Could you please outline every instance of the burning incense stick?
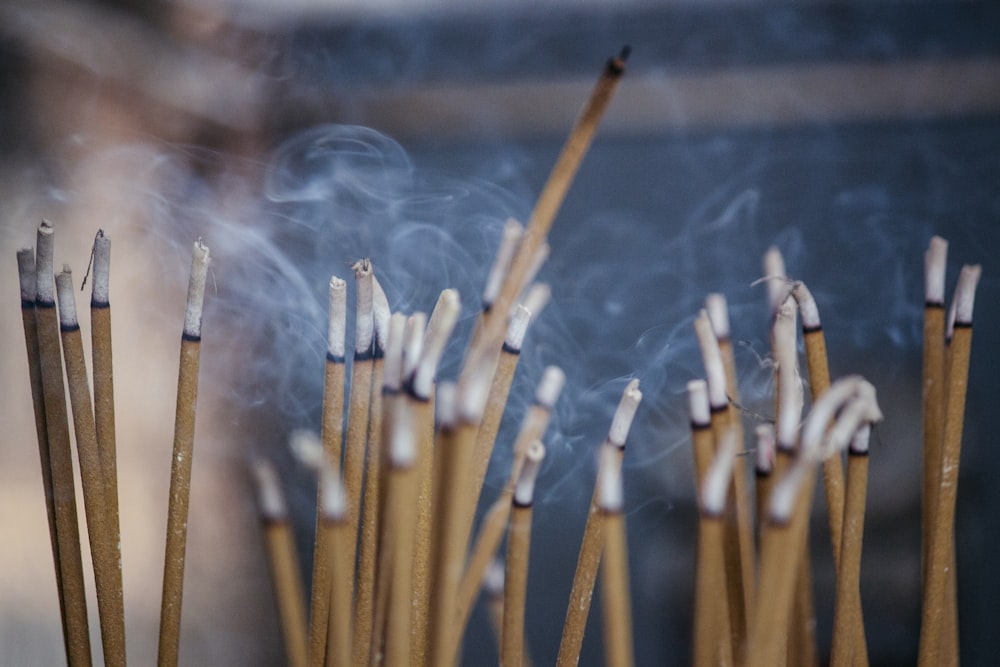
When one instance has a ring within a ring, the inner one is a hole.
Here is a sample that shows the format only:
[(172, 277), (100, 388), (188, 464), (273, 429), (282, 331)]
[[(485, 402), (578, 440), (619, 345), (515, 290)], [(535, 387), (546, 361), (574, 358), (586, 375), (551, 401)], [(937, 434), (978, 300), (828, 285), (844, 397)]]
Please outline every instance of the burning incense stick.
[[(339, 471), (341, 458), (345, 385), (346, 337), (346, 282), (334, 276), (329, 282), (329, 310), (327, 344), (325, 364), (321, 433), (322, 446), (324, 455), (334, 469)], [(329, 531), (322, 530), (323, 516), (318, 511), (316, 520), (309, 621), (309, 658), (311, 667), (319, 667), (325, 661), (330, 599), (330, 579), (331, 547), (328, 541)], [(317, 502), (321, 506), (325, 491), (323, 487), (326, 477), (319, 474), (317, 486)]]
[[(370, 637), (373, 617), (375, 577), (377, 558), (378, 524), (381, 517), (381, 485), (383, 452), (383, 390), (386, 348), (388, 341), (391, 313), (387, 298), (376, 276), (372, 275), (374, 340), (371, 395), (369, 405), (368, 444), (366, 452), (365, 473), (358, 554), (354, 611), (354, 634), (360, 637)], [(371, 645), (366, 639), (354, 643), (354, 664), (367, 664)]]
[(855, 435), (848, 450), (848, 472), (845, 504), (844, 527), (841, 544), (842, 551), (839, 562), (831, 655), (831, 665), (835, 667), (846, 667), (853, 664), (868, 664), (868, 658), (862, 618), (859, 582), (868, 469), (868, 442), (871, 430), (870, 425), (866, 424)]
[(767, 498), (769, 498), (772, 484), (775, 461), (776, 436), (773, 425), (764, 423), (757, 426), (755, 430), (755, 473), (756, 487), (755, 491), (757, 524), (761, 526), (766, 519)]
[(99, 450), (81, 333), (77, 316), (71, 273), (67, 265), (56, 279), (61, 335), (81, 478), (89, 541), (95, 577), (104, 658), (107, 664), (126, 665), (124, 613), (121, 570), (116, 531), (111, 523), (106, 493), (107, 485)]
[(565, 383), (565, 374), (558, 367), (548, 366), (536, 390), (534, 402), (528, 409), (513, 448), (513, 461), (509, 478), (500, 494), (484, 517), (458, 591), (458, 631), (463, 632), (466, 625), (485, 573), (499, 546), (508, 522), (514, 488), (529, 447), (535, 441), (541, 439), (548, 425), (552, 410)]
[(508, 272), (515, 252), (524, 232), (523, 224), (510, 217), (505, 223), (503, 230), (500, 244), (486, 281), (482, 297), (482, 308), (484, 312), (491, 310), (493, 304), (499, 293), (504, 279)]
[[(585, 527), (572, 587), (557, 661), (558, 667), (572, 667), (578, 664), (586, 624), (603, 547), (603, 522), (597, 504), (601, 475), (614, 473), (601, 468), (598, 473)], [(601, 447), (614, 447), (616, 458), (602, 458), (600, 462), (615, 461), (616, 467), (621, 465), (628, 432), (642, 396), (637, 379), (633, 379), (626, 387), (612, 421), (608, 435)]]
[(69, 665), (90, 665), (91, 653), (84, 584), (72, 458), (61, 354), (59, 327), (56, 310), (53, 262), (54, 230), (49, 223), (43, 221), (38, 228), (36, 251), (36, 313), (39, 357), (48, 440), (47, 446), (51, 475), (59, 561), (59, 574), (62, 583), (64, 624)]
[(60, 612), (60, 617), (64, 640), (64, 644), (68, 650), (70, 638), (67, 632), (63, 586), (60, 570), (59, 544), (57, 533), (45, 409), (39, 353), (38, 325), (36, 319), (36, 273), (34, 252), (30, 247), (17, 251), (23, 331), (24, 330), (31, 394), (40, 459), (43, 488)]
[(322, 625), (323, 631), (327, 634), (322, 643), (322, 654), (317, 657), (314, 653), (313, 642), (310, 637), (309, 659), (311, 664), (328, 664), (345, 667), (351, 664), (351, 596), (340, 593), (351, 590), (347, 561), (353, 554), (347, 542), (348, 531), (346, 505), (341, 481), (325, 452), (321, 440), (311, 433), (300, 431), (293, 434), (290, 441), (291, 448), (296, 457), (316, 473), (320, 495), (317, 508), (317, 544), (321, 539), (326, 546), (323, 557), (329, 559), (325, 582), (327, 602), (323, 612), (327, 617)]
[(193, 448), (198, 379), (203, 304), (209, 259), (209, 249), (198, 240), (194, 244), (180, 354), (166, 542), (159, 640), (158, 664), (162, 667), (175, 666), (178, 662), (181, 611)]
[(731, 425), (697, 486), (700, 509), (696, 579), (693, 662), (698, 667), (707, 667), (711, 665), (733, 665), (733, 658), (728, 603), (724, 537), (724, 517), (728, 492), (737, 454), (735, 428)]
[[(470, 346), (470, 355), (485, 355), (489, 358), (502, 338), (510, 308), (525, 285), (525, 278), (535, 261), (538, 248), (544, 243), (571, 183), (589, 148), (601, 119), (611, 100), (624, 71), (630, 48), (626, 45), (616, 57), (609, 59), (589, 98), (575, 124), (539, 196), (499, 293), (488, 313), (484, 313), (483, 326)], [(470, 372), (481, 363), (473, 361), (465, 365)], [(459, 382), (462, 389), (467, 380), (463, 379)]]
[(932, 533), (933, 509), (936, 505), (942, 441), (943, 442), (945, 364), (945, 282), (948, 242), (942, 238), (936, 236), (931, 239), (925, 255), (925, 292), (923, 342), (923, 380), (922, 403), (923, 426), (922, 513), (922, 563), (925, 569), (929, 558), (930, 537)]
[[(737, 468), (730, 480), (731, 486), (729, 505), (724, 517), (726, 547), (727, 591), (729, 597), (730, 628), (735, 661), (741, 662), (747, 639), (750, 609), (752, 604), (753, 556), (752, 530), (749, 524), (749, 499), (737, 500), (738, 493), (746, 494), (745, 470)], [(726, 431), (734, 424), (735, 413), (730, 411), (725, 368), (717, 338), (707, 311), (703, 309), (695, 320), (694, 325), (706, 372), (711, 413), (712, 432), (717, 447)], [(750, 554), (743, 553), (749, 547)], [(735, 481), (739, 476), (741, 483)]]
[(524, 628), (533, 498), (535, 483), (546, 450), (540, 441), (536, 441), (529, 448), (514, 491), (509, 529), (504, 591), (503, 630), (500, 660), (501, 667), (521, 667), (524, 650)]
[[(93, 277), (91, 303), (91, 334), (93, 373), (93, 395), (95, 424), (98, 449), (106, 485), (105, 494), (109, 524), (113, 533), (113, 542), (116, 553), (116, 562), (121, 563), (121, 550), (115, 420), (110, 298), (110, 260), (111, 240), (100, 229), (95, 239), (93, 249)], [(116, 568), (119, 581), (117, 588), (121, 589), (121, 566)]]
[[(754, 517), (750, 505), (750, 500), (746, 470), (746, 465), (742, 460), (736, 462), (732, 478), (733, 494), (736, 516), (736, 526), (742, 579), (744, 590), (744, 608), (748, 614), (753, 608), (753, 604), (756, 573), (753, 528)], [(729, 422), (738, 425), (740, 421), (740, 416), (734, 404), (740, 401), (735, 358), (731, 336), (727, 303), (724, 295), (716, 293), (706, 297), (706, 309), (719, 350), (719, 355), (722, 359), (725, 376), (726, 410)], [(736, 433), (738, 451), (742, 452), (744, 448), (742, 428), (737, 428)]]
[(260, 517), (264, 532), (266, 546), (277, 602), (280, 621), (283, 632), (286, 662), (291, 667), (304, 667), (308, 664), (307, 649), (308, 645), (304, 595), (299, 570), (291, 524), (286, 503), (282, 494), (277, 474), (272, 464), (258, 459), (253, 465), (252, 470), (257, 486)]
[(688, 407), (692, 440), (692, 444), (696, 490), (700, 487), (714, 455), (715, 446), (711, 428), (710, 406), (708, 396), (708, 385), (704, 379), (691, 380), (687, 385)]
[[(606, 664), (618, 667), (629, 667), (634, 664), (633, 638), (631, 615), (631, 602), (628, 571), (627, 546), (621, 468), (612, 462), (603, 467), (608, 470), (615, 469), (613, 473), (602, 477), (598, 500), (599, 509), (604, 513), (604, 531), (605, 539), (601, 589), (602, 599)], [(601, 451), (604, 458), (615, 457), (615, 453), (608, 448)]]
[(966, 265), (962, 269), (953, 299), (954, 319), (948, 346), (946, 398), (942, 447), (937, 494), (927, 565), (920, 640), (919, 663), (922, 667), (939, 664), (942, 657), (942, 642), (949, 572), (954, 566), (952, 555), (954, 548), (954, 514), (956, 500), (972, 334), (972, 321), (975, 293), (982, 269), (977, 265)]

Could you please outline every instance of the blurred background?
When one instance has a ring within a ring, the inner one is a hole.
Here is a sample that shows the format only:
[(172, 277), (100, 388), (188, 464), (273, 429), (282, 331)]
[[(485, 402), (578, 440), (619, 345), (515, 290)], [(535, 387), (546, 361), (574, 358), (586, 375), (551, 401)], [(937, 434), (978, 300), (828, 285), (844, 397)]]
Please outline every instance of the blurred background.
[[(369, 255), (395, 309), (429, 310), (442, 287), (460, 288), (467, 334), (503, 220), (526, 217), (605, 59), (628, 43), (634, 50), (625, 76), (551, 234), (552, 255), (541, 277), (552, 285), (553, 301), (530, 330), (500, 440), (508, 442), (545, 364), (560, 364), (570, 378), (552, 427), (536, 505), (528, 604), (528, 642), (537, 664), (553, 664), (593, 481), (593, 457), (626, 381), (638, 376), (645, 396), (628, 445), (625, 468), (637, 662), (648, 666), (688, 662), (695, 524), (684, 386), (703, 373), (690, 323), (710, 291), (728, 297), (748, 427), (771, 414), (768, 321), (760, 258), (773, 243), (785, 254), (789, 275), (806, 281), (816, 297), (826, 332), (832, 376), (861, 372), (876, 385), (886, 417), (874, 442), (861, 585), (873, 665), (914, 664), (920, 620), (919, 497), (923, 253), (933, 233), (949, 239), (949, 296), (961, 263), (982, 263), (958, 507), (958, 568), (963, 662), (987, 665), (995, 654), (1000, 579), (992, 568), (1000, 554), (990, 531), (1000, 498), (991, 478), (1000, 464), (988, 433), (995, 427), (1000, 228), (1000, 8), (989, 2), (681, 2), (560, 0), (556, 2), (312, 2), (81, 2), (13, 0), (0, 5), (0, 243), (4, 257), (0, 421), (0, 663), (59, 664), (63, 652), (17, 304), (14, 251), (32, 244), (41, 217), (56, 224), (56, 264), (70, 263), (79, 283), (98, 227), (113, 238), (112, 283), (128, 656), (134, 664), (152, 664), (156, 649), (177, 352), (191, 242), (203, 236), (215, 256), (207, 305), (181, 650), (183, 664), (268, 665), (281, 663), (280, 637), (245, 465), (253, 454), (278, 461), (298, 518), (299, 549), (308, 572), (313, 487), (286, 452), (289, 431), (319, 424), (327, 280)], [(826, 526), (818, 520), (813, 549), (821, 655), (828, 652), (833, 594)], [(465, 664), (484, 664), (496, 658), (484, 611), (477, 610), (467, 636)], [(602, 664), (598, 594), (580, 664)], [(501, 443), (484, 498), (491, 500), (507, 472)], [(454, 377), (463, 345), (450, 346), (441, 377)], [(90, 606), (97, 652), (96, 604)]]

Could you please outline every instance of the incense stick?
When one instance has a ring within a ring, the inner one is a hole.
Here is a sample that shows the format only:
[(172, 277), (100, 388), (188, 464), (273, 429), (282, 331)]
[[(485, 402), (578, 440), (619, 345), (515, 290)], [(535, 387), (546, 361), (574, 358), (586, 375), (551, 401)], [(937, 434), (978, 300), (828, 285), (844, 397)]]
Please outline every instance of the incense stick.
[(209, 259), (209, 249), (198, 240), (194, 244), (180, 354), (168, 514), (159, 640), (158, 663), (161, 667), (172, 667), (178, 664), (181, 611), (188, 516), (197, 396), (203, 304)]
[(524, 650), (524, 631), (529, 553), (530, 549), (532, 511), (534, 487), (545, 449), (540, 441), (536, 441), (529, 448), (514, 491), (509, 529), (504, 590), (503, 630), (500, 660), (501, 667), (521, 667)]
[(931, 239), (925, 255), (925, 289), (922, 378), (923, 451), (922, 486), (922, 564), (924, 571), (923, 585), (926, 586), (926, 565), (928, 561), (934, 509), (938, 490), (938, 477), (943, 439), (945, 363), (945, 282), (948, 242), (942, 238), (936, 236)]
[(459, 620), (457, 626), (459, 633), (463, 632), (466, 625), (485, 573), (499, 546), (508, 522), (514, 488), (529, 447), (535, 441), (541, 439), (547, 427), (552, 411), (565, 383), (565, 375), (559, 367), (549, 366), (545, 370), (536, 390), (534, 401), (525, 415), (513, 448), (513, 460), (509, 477), (499, 496), (484, 516), (459, 587), (457, 608)]
[(105, 480), (105, 499), (110, 527), (113, 532), (113, 543), (119, 565), (116, 569), (117, 582), (116, 587), (121, 590), (121, 551), (114, 396), (110, 295), (110, 260), (111, 240), (100, 229), (94, 241), (93, 254), (93, 277), (91, 303), (91, 335), (93, 374), (93, 395), (95, 426), (98, 450)]
[[(324, 382), (321, 427), (321, 439), (324, 455), (334, 470), (339, 470), (342, 448), (345, 386), (346, 338), (346, 282), (334, 275), (329, 282), (329, 308), (327, 342), (327, 349), (324, 366)], [(323, 530), (323, 515), (317, 511), (315, 531), (309, 619), (309, 659), (311, 667), (319, 667), (325, 661), (330, 599), (330, 579), (331, 547), (328, 541), (329, 531)], [(323, 487), (326, 477), (320, 474), (317, 478), (317, 506), (321, 507), (325, 491)]]
[[(602, 467), (615, 472), (602, 477), (598, 497), (598, 505), (604, 516), (604, 531), (605, 539), (601, 586), (606, 664), (618, 667), (629, 667), (634, 664), (634, 656), (625, 518), (623, 512), (624, 504), (621, 467), (611, 462)], [(604, 458), (615, 458), (615, 453), (608, 448), (601, 451)]]
[(39, 357), (48, 440), (47, 444), (52, 483), (59, 561), (59, 574), (62, 581), (64, 622), (69, 665), (91, 665), (91, 652), (84, 583), (68, 418), (63, 377), (59, 328), (56, 310), (53, 262), (54, 230), (50, 224), (44, 221), (38, 227), (36, 249), (36, 314)]
[[(603, 548), (603, 520), (597, 504), (601, 476), (607, 472), (603, 469), (599, 469), (588, 513), (569, 600), (557, 662), (558, 667), (573, 667), (578, 663), (583, 641), (583, 637)], [(620, 466), (624, 453), (625, 442), (638, 406), (642, 398), (638, 380), (634, 378), (626, 387), (612, 421), (608, 436), (600, 447), (614, 447), (616, 458), (602, 458), (601, 462), (614, 461), (616, 466)]]
[(691, 433), (695, 480), (694, 488), (699, 489), (713, 458), (715, 446), (711, 427), (710, 406), (708, 396), (708, 386), (706, 380), (698, 379), (687, 382), (688, 410)]
[(838, 570), (832, 643), (830, 664), (835, 667), (846, 667), (853, 664), (868, 665), (868, 658), (861, 612), (860, 587), (859, 583), (868, 469), (868, 443), (871, 427), (866, 424), (855, 435), (848, 450), (848, 468), (841, 553)]
[(51, 467), (39, 352), (38, 326), (35, 313), (36, 293), (36, 279), (35, 256), (32, 248), (24, 248), (17, 251), (22, 320), (25, 339), (30, 385), (41, 469), (43, 489), (60, 613), (60, 619), (68, 661), (70, 657), (68, 653), (70, 639), (66, 625), (66, 616), (62, 577), (60, 573), (60, 562)]
[(755, 491), (757, 524), (761, 526), (766, 519), (766, 508), (774, 477), (773, 473), (775, 465), (776, 449), (776, 437), (773, 425), (765, 423), (758, 425), (755, 429)]
[(951, 556), (954, 548), (954, 515), (957, 491), (972, 334), (972, 319), (976, 288), (982, 269), (977, 265), (966, 265), (962, 269), (953, 299), (954, 319), (948, 346), (946, 400), (941, 461), (939, 473), (937, 504), (935, 508), (926, 575), (920, 639), (919, 663), (922, 667), (937, 664), (950, 656), (942, 656), (942, 640), (949, 573), (954, 567)]
[(286, 662), (291, 667), (305, 667), (308, 663), (307, 650), (308, 644), (305, 611), (305, 601), (288, 510), (275, 469), (269, 462), (258, 460), (251, 466), (258, 492), (259, 510), (274, 587), (284, 642)]
[(61, 336), (80, 471), (89, 541), (96, 586), (104, 660), (109, 665), (126, 665), (124, 613), (121, 568), (116, 531), (110, 521), (111, 517), (106, 496), (107, 480), (100, 455), (82, 340), (76, 309), (71, 272), (66, 265), (56, 279)]

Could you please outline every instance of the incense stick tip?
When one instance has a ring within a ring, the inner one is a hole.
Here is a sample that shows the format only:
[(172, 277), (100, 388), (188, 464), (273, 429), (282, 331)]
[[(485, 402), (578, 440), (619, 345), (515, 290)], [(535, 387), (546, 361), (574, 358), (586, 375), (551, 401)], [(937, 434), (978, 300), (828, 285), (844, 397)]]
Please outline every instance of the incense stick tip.
[(718, 340), (727, 340), (731, 336), (727, 301), (725, 296), (720, 293), (711, 293), (706, 298), (706, 309), (714, 334)]
[(525, 454), (525, 460), (517, 481), (514, 494), (514, 501), (517, 505), (526, 506), (532, 504), (535, 485), (541, 463), (545, 455), (545, 447), (541, 441), (537, 440), (530, 444)]
[(20, 291), (22, 303), (26, 304), (35, 302), (37, 294), (37, 281), (35, 259), (35, 254), (33, 248), (22, 248), (17, 251), (17, 257)]
[(552, 410), (565, 384), (566, 379), (565, 374), (562, 369), (556, 366), (547, 366), (537, 388), (535, 398), (536, 403), (548, 410)]
[(703, 379), (696, 379), (688, 382), (687, 387), (689, 414), (691, 424), (696, 427), (707, 427), (710, 423), (710, 406), (708, 396), (708, 383)]
[(959, 276), (954, 297), (955, 305), (955, 323), (959, 325), (971, 326), (973, 319), (973, 313), (976, 289), (981, 276), (981, 265), (964, 265)]
[(283, 521), (288, 519), (287, 508), (278, 476), (273, 464), (263, 459), (256, 459), (252, 464), (252, 472), (257, 486), (260, 517), (265, 520), (276, 521)]
[(624, 391), (613, 418), (608, 437), (608, 441), (620, 449), (624, 446), (635, 415), (642, 398), (642, 393), (639, 389), (639, 380), (635, 378), (629, 382)]
[(944, 304), (945, 298), (945, 291), (948, 242), (940, 236), (933, 236), (930, 241), (925, 256), (925, 300), (928, 305), (940, 306)]
[(506, 337), (504, 343), (504, 348), (511, 352), (517, 353), (521, 349), (531, 317), (531, 311), (522, 305), (518, 304), (515, 309), (510, 321)]

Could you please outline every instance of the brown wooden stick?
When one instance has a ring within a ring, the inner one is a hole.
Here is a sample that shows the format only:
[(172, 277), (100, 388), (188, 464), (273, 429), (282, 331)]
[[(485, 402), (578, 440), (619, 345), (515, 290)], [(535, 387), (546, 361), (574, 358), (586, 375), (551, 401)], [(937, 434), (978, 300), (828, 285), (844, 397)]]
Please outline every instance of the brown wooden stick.
[(953, 308), (955, 315), (951, 338), (948, 346), (946, 402), (941, 465), (939, 475), (937, 506), (934, 510), (934, 516), (926, 575), (918, 663), (922, 667), (940, 664), (950, 658), (943, 653), (942, 641), (945, 622), (944, 616), (949, 605), (947, 598), (949, 571), (955, 567), (950, 559), (954, 544), (954, 514), (956, 500), (972, 335), (972, 314), (976, 289), (981, 271), (980, 266), (966, 266), (962, 270), (954, 297)]
[[(329, 282), (329, 308), (327, 350), (324, 366), (324, 387), (321, 423), (321, 438), (324, 455), (334, 470), (340, 470), (343, 434), (346, 364), (346, 282), (334, 276)], [(331, 530), (324, 530), (324, 520), (321, 512), (317, 511), (310, 598), (309, 631), (309, 659), (311, 667), (320, 667), (325, 661), (330, 613), (330, 570), (332, 559), (330, 539)], [(317, 481), (317, 507), (322, 508), (324, 476), (320, 475)], [(337, 476), (338, 487), (341, 482)]]
[(39, 354), (38, 326), (35, 313), (36, 291), (36, 272), (34, 251), (30, 247), (17, 251), (21, 300), (22, 321), (25, 339), (31, 393), (40, 460), (43, 488), (60, 612), (60, 618), (64, 639), (64, 645), (68, 651), (70, 637), (67, 631), (63, 585), (60, 567), (59, 547), (54, 502), (45, 408)]
[[(605, 538), (601, 585), (605, 652), (605, 664), (620, 667), (631, 667), (634, 663), (633, 634), (632, 630), (630, 586), (629, 582), (625, 518), (623, 512), (624, 502), (620, 466), (616, 473), (602, 477), (598, 501), (599, 508), (604, 514), (604, 532)], [(616, 455), (606, 448), (602, 453), (606, 457)], [(609, 464), (608, 469), (615, 467)]]
[(540, 441), (535, 441), (528, 450), (514, 493), (509, 528), (504, 590), (503, 628), (500, 661), (501, 667), (522, 667), (524, 648), (524, 631), (528, 570), (531, 534), (532, 509), (535, 481), (546, 450)]
[(126, 660), (124, 612), (121, 569), (116, 531), (112, 525), (106, 496), (107, 482), (99, 449), (81, 333), (77, 317), (71, 272), (67, 265), (56, 278), (62, 344), (77, 448), (90, 548), (95, 578), (102, 642), (106, 664), (125, 666)]
[(286, 662), (291, 667), (305, 667), (308, 663), (308, 644), (305, 600), (290, 520), (276, 471), (270, 463), (257, 459), (252, 468), (258, 491), (260, 516), (284, 640)]
[(53, 502), (58, 542), (59, 574), (62, 582), (64, 621), (68, 660), (71, 666), (91, 664), (91, 652), (84, 583), (72, 458), (61, 354), (59, 327), (56, 309), (53, 264), (53, 228), (44, 220), (38, 228), (36, 262), (36, 314), (40, 370), (46, 416), (47, 444), (53, 491)]
[[(589, 509), (569, 600), (557, 662), (558, 667), (573, 667), (578, 664), (588, 615), (604, 543), (602, 516), (597, 505), (598, 493), (603, 470), (599, 470)], [(601, 447), (613, 447), (617, 455), (614, 459), (602, 457), (601, 461), (616, 461), (616, 466), (620, 466), (624, 453), (625, 442), (631, 423), (642, 397), (638, 387), (638, 380), (632, 380), (627, 386), (614, 416), (609, 433)]]
[(95, 239), (93, 253), (93, 277), (91, 303), (91, 337), (93, 368), (93, 392), (95, 427), (99, 454), (105, 480), (105, 497), (109, 524), (113, 533), (113, 542), (116, 553), (117, 588), (122, 589), (120, 525), (116, 441), (110, 299), (110, 252), (111, 240), (100, 229)]
[(699, 489), (714, 457), (715, 444), (711, 426), (711, 421), (707, 382), (702, 379), (689, 381), (687, 387), (688, 403), (695, 477), (694, 482), (695, 489)]
[(175, 667), (178, 663), (181, 611), (191, 477), (200, 354), (202, 310), (210, 250), (199, 241), (194, 244), (191, 274), (189, 282), (185, 320), (181, 343), (172, 460), (159, 640), (158, 663), (160, 667)]
[(861, 612), (860, 587), (859, 583), (868, 470), (868, 440), (871, 428), (867, 425), (854, 437), (848, 455), (848, 472), (841, 548), (840, 567), (838, 571), (831, 655), (831, 665), (837, 667), (869, 664)]
[(565, 375), (559, 367), (549, 366), (545, 371), (536, 391), (534, 403), (528, 408), (513, 448), (513, 461), (508, 479), (499, 496), (484, 517), (459, 586), (457, 608), (459, 633), (464, 631), (487, 569), (499, 546), (508, 522), (514, 488), (529, 447), (535, 441), (541, 439), (547, 427), (552, 411), (565, 382)]

